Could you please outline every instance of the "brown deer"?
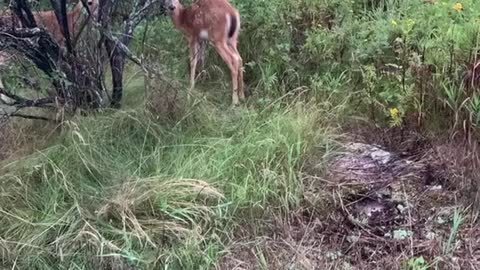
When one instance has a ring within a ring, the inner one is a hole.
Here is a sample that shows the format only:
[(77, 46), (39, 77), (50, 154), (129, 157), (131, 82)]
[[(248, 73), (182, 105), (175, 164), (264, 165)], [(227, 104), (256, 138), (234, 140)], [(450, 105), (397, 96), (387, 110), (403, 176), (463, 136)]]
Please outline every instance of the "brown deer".
[(194, 88), (195, 84), (195, 74), (198, 58), (200, 42), (207, 39), (214, 47), (223, 60), (230, 69), (233, 89), (232, 100), (233, 105), (238, 105), (240, 100), (245, 100), (243, 77), (242, 59), (237, 49), (238, 38), (240, 29), (240, 13), (226, 0), (198, 0), (188, 7), (184, 7), (178, 0), (165, 0), (167, 10), (175, 27), (181, 31), (187, 40), (189, 47), (190, 71), (190, 89)]

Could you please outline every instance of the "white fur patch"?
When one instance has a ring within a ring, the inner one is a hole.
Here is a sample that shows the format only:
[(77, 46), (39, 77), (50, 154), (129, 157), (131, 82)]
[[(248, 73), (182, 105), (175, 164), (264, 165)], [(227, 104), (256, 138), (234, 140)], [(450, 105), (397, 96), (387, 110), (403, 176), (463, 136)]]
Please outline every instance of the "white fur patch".
[(201, 30), (199, 34), (199, 37), (202, 39), (208, 39), (209, 35), (207, 30)]

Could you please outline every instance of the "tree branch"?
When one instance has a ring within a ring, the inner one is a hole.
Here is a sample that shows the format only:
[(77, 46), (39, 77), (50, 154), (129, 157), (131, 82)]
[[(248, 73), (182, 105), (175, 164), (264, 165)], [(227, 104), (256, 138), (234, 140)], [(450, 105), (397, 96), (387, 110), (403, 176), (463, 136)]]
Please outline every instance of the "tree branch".
[(23, 26), (29, 28), (33, 28), (37, 27), (37, 25), (35, 19), (27, 1), (25, 0), (14, 0), (16, 1), (12, 1), (12, 3), (11, 8), (13, 12), (20, 20)]
[[(114, 37), (111, 32), (110, 16), (114, 5), (114, 0), (105, 0), (100, 2), (100, 9), (98, 23), (96, 26), (100, 32), (106, 49), (109, 55), (112, 74), (112, 86), (113, 84), (111, 104), (114, 107), (119, 107), (123, 96), (123, 71), (125, 63), (125, 57), (129, 58), (146, 72), (149, 70), (142, 63), (140, 59), (133, 54), (128, 48), (129, 43), (133, 37), (133, 33), (135, 29), (142, 20), (145, 19), (149, 11), (151, 12), (156, 10), (163, 11), (162, 5), (165, 0), (138, 0), (134, 2), (134, 5), (132, 10), (124, 23), (124, 27), (123, 32), (120, 38)], [(159, 5), (158, 9), (153, 5)]]
[(39, 120), (47, 121), (52, 122), (57, 122), (56, 120), (41, 116), (28, 115), (19, 113), (11, 113), (13, 114), (8, 114), (3, 117), (17, 117), (26, 119)]
[(5, 96), (10, 99), (14, 101), (10, 102), (7, 102), (3, 100), (0, 99), (0, 102), (3, 104), (20, 109), (28, 107), (34, 107), (41, 108), (54, 107), (54, 105), (58, 100), (58, 98), (54, 97), (48, 97), (36, 99), (28, 99), (12, 93), (2, 88), (0, 88), (0, 94)]
[(55, 75), (55, 66), (61, 56), (61, 50), (57, 43), (52, 38), (44, 29), (36, 28), (17, 28), (9, 29), (11, 28), (0, 27), (0, 50), (8, 49), (10, 48), (20, 52), (32, 60), (35, 65), (51, 77)]
[(75, 56), (75, 53), (72, 46), (70, 34), (68, 26), (68, 19), (66, 7), (66, 0), (60, 0), (60, 4), (57, 0), (50, 0), (53, 10), (57, 20), (58, 24), (61, 28), (62, 33), (65, 38), (65, 43), (67, 50), (67, 52), (71, 53)]

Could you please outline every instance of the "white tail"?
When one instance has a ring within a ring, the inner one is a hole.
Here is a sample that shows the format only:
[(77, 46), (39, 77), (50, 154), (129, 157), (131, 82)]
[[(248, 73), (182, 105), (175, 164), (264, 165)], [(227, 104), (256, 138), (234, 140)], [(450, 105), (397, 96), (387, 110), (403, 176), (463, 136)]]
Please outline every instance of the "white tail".
[(245, 100), (243, 77), (242, 59), (237, 49), (238, 38), (240, 29), (240, 13), (226, 0), (199, 0), (187, 7), (183, 7), (178, 0), (166, 0), (166, 6), (168, 11), (176, 28), (182, 31), (188, 42), (190, 58), (190, 85), (192, 89), (195, 84), (195, 74), (200, 44), (201, 40), (209, 40), (231, 71), (233, 94), (232, 92), (232, 103), (235, 105), (239, 104), (239, 100)]

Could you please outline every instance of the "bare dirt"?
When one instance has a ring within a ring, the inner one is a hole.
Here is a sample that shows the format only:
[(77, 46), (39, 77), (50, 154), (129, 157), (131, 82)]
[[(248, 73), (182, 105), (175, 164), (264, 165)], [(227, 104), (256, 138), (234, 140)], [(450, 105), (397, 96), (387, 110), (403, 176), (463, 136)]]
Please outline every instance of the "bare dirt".
[(478, 172), (476, 165), (478, 161), (471, 146), (463, 147), (457, 143), (434, 144), (425, 142), (418, 137), (410, 137), (401, 144), (390, 142), (398, 148), (393, 150), (372, 143), (366, 143), (369, 139), (349, 138), (358, 142), (344, 144), (343, 151), (332, 157), (325, 171), (324, 163), (317, 166), (311, 159), (302, 173), (305, 188), (303, 206), (294, 213), (290, 213), (286, 218), (272, 218), (272, 229), (265, 235), (240, 240), (230, 247), (230, 252), (221, 259), (217, 269), (413, 269), (480, 269), (480, 233), (477, 228), (475, 204), (476, 192), (475, 178)]

